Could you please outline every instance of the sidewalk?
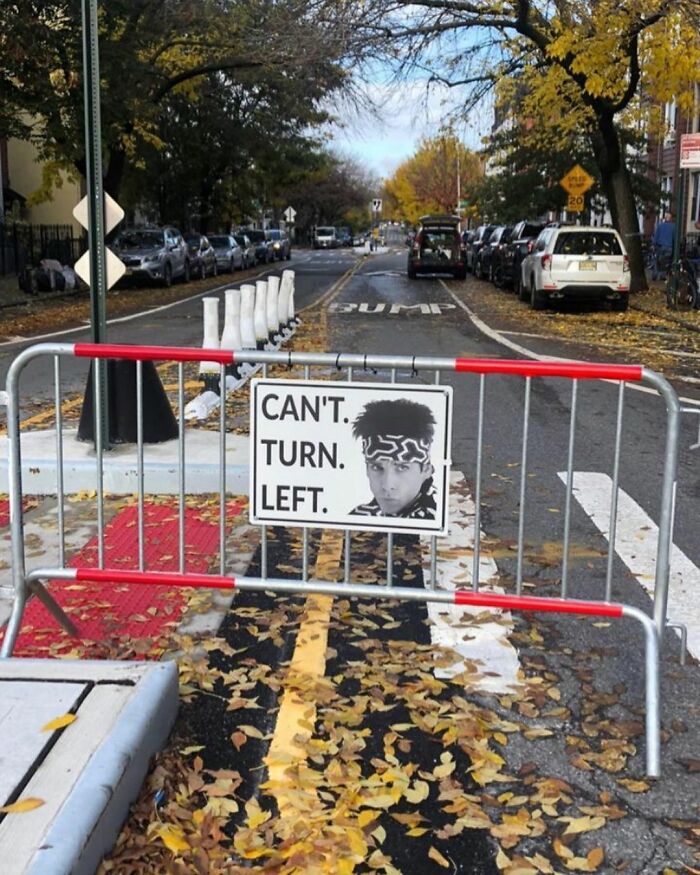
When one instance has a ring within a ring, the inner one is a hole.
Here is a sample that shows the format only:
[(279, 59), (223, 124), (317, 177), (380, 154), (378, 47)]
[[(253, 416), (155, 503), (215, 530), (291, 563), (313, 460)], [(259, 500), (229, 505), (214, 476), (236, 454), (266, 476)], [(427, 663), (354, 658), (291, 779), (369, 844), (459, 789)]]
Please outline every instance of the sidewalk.
[(670, 320), (694, 332), (700, 332), (700, 310), (685, 311), (681, 313), (671, 310), (666, 303), (665, 284), (661, 281), (651, 282), (649, 289), (645, 292), (641, 292), (630, 296), (630, 306), (635, 309)]
[[(160, 661), (165, 653), (178, 650), (178, 636), (217, 629), (230, 603), (230, 594), (197, 590), (194, 599), (183, 589), (154, 586), (79, 585), (65, 580), (49, 589), (80, 630), (79, 640), (68, 636), (35, 597), (27, 605), (14, 654), (17, 658), (0, 662), (0, 726), (6, 738), (0, 758), (0, 806), (11, 806), (0, 817), (0, 848), (4, 875), (91, 875), (112, 846), (147, 773), (150, 760), (166, 741), (177, 716), (179, 700), (177, 662)], [(218, 432), (187, 428), (186, 490), (194, 494), (185, 507), (185, 570), (204, 573), (216, 570), (219, 539), (218, 498), (201, 494), (218, 492)], [(26, 497), (24, 536), (29, 567), (60, 567), (54, 431), (35, 431), (23, 435), (23, 475)], [(178, 440), (145, 447), (145, 566), (150, 570), (178, 570), (178, 496), (166, 495), (178, 482)], [(92, 445), (71, 440), (75, 429), (64, 432), (65, 522), (66, 568), (97, 563), (96, 457)], [(138, 524), (135, 502), (136, 446), (124, 445), (104, 454), (104, 565), (138, 567)], [(236, 573), (245, 572), (255, 540), (243, 514), (248, 483), (248, 441), (244, 436), (227, 435), (227, 547)], [(0, 623), (6, 623), (12, 606), (8, 501), (0, 501), (0, 539), (4, 544), (0, 566)], [(7, 493), (7, 437), (0, 437), (0, 493)]]
[(14, 307), (22, 307), (34, 302), (45, 301), (84, 295), (85, 291), (80, 288), (51, 292), (42, 292), (35, 295), (28, 294), (19, 288), (17, 275), (0, 276), (0, 311), (6, 309)]

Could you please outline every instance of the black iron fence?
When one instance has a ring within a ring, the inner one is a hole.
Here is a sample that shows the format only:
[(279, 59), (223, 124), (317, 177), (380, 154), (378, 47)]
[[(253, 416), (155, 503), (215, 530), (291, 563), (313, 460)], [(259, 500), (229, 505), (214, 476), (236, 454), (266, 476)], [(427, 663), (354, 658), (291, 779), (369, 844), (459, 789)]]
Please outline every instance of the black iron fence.
[(75, 229), (70, 225), (41, 225), (18, 222), (6, 223), (0, 222), (0, 275), (20, 274), (27, 267), (37, 266), (41, 260), (46, 258), (55, 259), (63, 265), (73, 265), (87, 247), (82, 236), (75, 236)]

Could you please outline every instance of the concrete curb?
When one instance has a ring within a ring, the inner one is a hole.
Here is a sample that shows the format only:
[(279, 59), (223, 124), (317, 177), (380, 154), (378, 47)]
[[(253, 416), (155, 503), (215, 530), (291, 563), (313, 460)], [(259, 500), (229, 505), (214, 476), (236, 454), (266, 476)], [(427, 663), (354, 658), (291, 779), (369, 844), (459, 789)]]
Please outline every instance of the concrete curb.
[[(21, 437), (22, 483), (25, 494), (56, 495), (56, 429), (23, 432)], [(184, 437), (185, 453), (185, 492), (194, 494), (219, 492), (219, 433), (202, 429), (186, 429)], [(73, 493), (84, 490), (94, 490), (97, 486), (96, 457), (92, 443), (78, 442), (76, 428), (63, 431), (63, 471), (65, 491)], [(179, 479), (178, 440), (144, 446), (144, 492), (156, 494), (172, 494), (177, 492)], [(136, 444), (123, 444), (103, 454), (103, 485), (105, 492), (116, 494), (130, 494), (138, 491)], [(232, 494), (247, 494), (249, 489), (249, 439), (247, 435), (226, 434), (226, 491)], [(0, 492), (8, 492), (8, 438), (0, 436)]]
[[(7, 680), (23, 679), (36, 684), (38, 695), (42, 684), (72, 681), (85, 684), (86, 693), (79, 703), (76, 722), (57, 733), (58, 740), (39, 761), (22, 792), (23, 796), (41, 795), (47, 796), (47, 805), (21, 815), (22, 823), (6, 820), (0, 827), (0, 854), (9, 868), (2, 870), (16, 875), (93, 875), (104, 855), (112, 849), (133, 800), (139, 793), (151, 758), (165, 742), (175, 721), (178, 708), (178, 675), (176, 662), (130, 663), (105, 661), (13, 660), (3, 661), (1, 677)], [(99, 711), (93, 718), (106, 722), (112, 717), (113, 721), (77, 776), (71, 753), (91, 744), (81, 724), (81, 715), (90, 710), (92, 697), (107, 686), (120, 690), (128, 698), (116, 715)], [(58, 798), (48, 799), (47, 784), (50, 791)], [(15, 838), (22, 829), (20, 847)]]

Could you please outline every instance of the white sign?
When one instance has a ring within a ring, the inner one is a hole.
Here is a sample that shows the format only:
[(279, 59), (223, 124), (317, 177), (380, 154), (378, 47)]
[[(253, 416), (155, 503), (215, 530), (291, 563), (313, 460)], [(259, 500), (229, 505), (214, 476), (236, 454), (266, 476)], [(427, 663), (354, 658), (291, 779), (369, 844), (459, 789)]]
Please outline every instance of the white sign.
[[(126, 268), (123, 262), (110, 250), (106, 248), (105, 252), (106, 268), (106, 288), (110, 288), (126, 273)], [(91, 281), (90, 266), (90, 252), (86, 251), (74, 265), (74, 270), (83, 281), (89, 286)]]
[[(106, 289), (111, 288), (124, 274), (126, 269), (122, 261), (107, 248), (105, 252), (106, 272)], [(124, 210), (105, 192), (104, 197), (104, 217), (105, 233), (109, 233), (124, 217)], [(90, 273), (90, 254), (88, 250), (75, 264), (73, 269), (89, 287), (91, 278)], [(89, 229), (88, 210), (88, 199), (86, 195), (76, 206), (73, 211), (74, 217), (85, 229)]]
[(382, 207), (382, 199), (378, 198), (374, 198), (372, 201), (372, 210), (377, 213), (381, 211)]
[(451, 444), (452, 388), (448, 386), (407, 386), (394, 384), (260, 379), (251, 387), (251, 522), (262, 524), (381, 531), (446, 534), (448, 523), (448, 492)]
[(293, 223), (295, 219), (296, 213), (296, 209), (295, 211), (290, 205), (284, 212), (285, 220), (289, 223)]
[[(124, 217), (124, 210), (105, 192), (104, 199), (104, 217), (105, 233), (109, 233)], [(86, 229), (89, 229), (88, 212), (88, 199), (86, 195), (76, 206), (73, 211), (74, 218)]]
[(700, 134), (681, 134), (680, 151), (680, 168), (685, 169), (700, 169)]

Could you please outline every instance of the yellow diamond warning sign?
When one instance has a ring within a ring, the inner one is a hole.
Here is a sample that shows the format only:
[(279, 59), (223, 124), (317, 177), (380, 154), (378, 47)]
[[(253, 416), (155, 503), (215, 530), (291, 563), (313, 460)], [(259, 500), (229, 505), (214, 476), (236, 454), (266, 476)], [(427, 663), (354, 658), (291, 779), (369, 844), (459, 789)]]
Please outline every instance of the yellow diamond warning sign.
[(577, 164), (560, 180), (560, 184), (569, 195), (580, 195), (586, 192), (596, 181), (587, 171)]

